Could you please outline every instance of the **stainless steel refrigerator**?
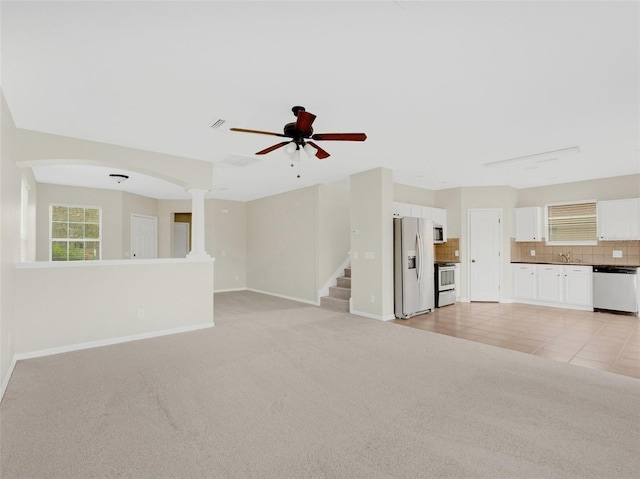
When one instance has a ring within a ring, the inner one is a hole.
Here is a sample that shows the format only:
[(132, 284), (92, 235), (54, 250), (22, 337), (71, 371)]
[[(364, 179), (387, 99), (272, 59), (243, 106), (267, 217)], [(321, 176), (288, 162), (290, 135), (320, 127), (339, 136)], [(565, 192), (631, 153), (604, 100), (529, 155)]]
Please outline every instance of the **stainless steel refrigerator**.
[(395, 317), (403, 319), (430, 311), (435, 307), (434, 294), (434, 261), (433, 238), (433, 221), (410, 217), (393, 218), (394, 224), (394, 307)]

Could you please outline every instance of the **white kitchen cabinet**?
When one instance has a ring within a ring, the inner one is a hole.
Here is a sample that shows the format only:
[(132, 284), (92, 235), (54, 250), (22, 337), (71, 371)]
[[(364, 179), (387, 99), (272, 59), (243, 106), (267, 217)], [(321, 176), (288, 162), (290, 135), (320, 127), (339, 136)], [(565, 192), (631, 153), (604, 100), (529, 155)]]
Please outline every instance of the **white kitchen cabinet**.
[(515, 301), (559, 307), (564, 307), (573, 309), (590, 310), (593, 304), (592, 289), (592, 267), (581, 265), (558, 265), (513, 263), (513, 281), (512, 296)]
[(636, 198), (627, 199), (604, 201), (597, 201), (597, 219), (598, 239), (602, 241), (629, 240), (636, 240), (640, 239), (640, 199)]
[(591, 307), (593, 303), (592, 281), (593, 275), (591, 266), (564, 266), (564, 302), (570, 304)]
[(424, 211), (425, 207), (420, 205), (410, 205), (410, 216), (420, 218), (425, 218), (425, 213)]
[(538, 295), (537, 299), (544, 302), (558, 303), (562, 301), (564, 286), (564, 275), (563, 266), (553, 265), (540, 265), (538, 271)]
[(447, 242), (447, 210), (439, 208), (425, 206), (423, 209), (423, 218), (431, 220), (435, 224), (443, 226), (443, 241)]
[(444, 241), (447, 241), (447, 210), (445, 209), (397, 202), (393, 202), (393, 213), (394, 217), (417, 217), (432, 220), (436, 224), (443, 226), (443, 231)]
[(513, 266), (513, 297), (518, 299), (531, 300), (535, 300), (537, 297), (537, 265), (529, 264), (515, 263)]
[(542, 240), (542, 207), (524, 207), (515, 209), (515, 241), (523, 242), (540, 241)]
[(397, 202), (393, 202), (393, 213), (394, 217), (408, 217), (412, 216), (411, 211), (411, 207), (412, 205), (404, 203)]

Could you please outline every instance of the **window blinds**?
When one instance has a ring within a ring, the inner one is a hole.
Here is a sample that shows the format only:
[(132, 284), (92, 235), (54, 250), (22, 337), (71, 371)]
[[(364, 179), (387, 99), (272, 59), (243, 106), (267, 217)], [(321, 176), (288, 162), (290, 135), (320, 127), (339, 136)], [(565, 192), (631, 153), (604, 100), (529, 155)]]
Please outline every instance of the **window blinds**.
[(573, 242), (596, 241), (597, 237), (596, 204), (594, 201), (587, 203), (578, 203), (570, 204), (548, 205), (547, 213), (548, 215), (548, 240), (554, 242)]

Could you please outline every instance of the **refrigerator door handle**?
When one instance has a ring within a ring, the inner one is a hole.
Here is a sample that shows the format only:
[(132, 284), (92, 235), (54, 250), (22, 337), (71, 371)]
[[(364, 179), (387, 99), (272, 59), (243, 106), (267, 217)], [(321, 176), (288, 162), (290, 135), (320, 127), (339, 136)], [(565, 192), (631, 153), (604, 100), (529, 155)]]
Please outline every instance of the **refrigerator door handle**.
[(423, 263), (422, 259), (423, 253), (423, 248), (422, 239), (419, 231), (416, 235), (417, 249), (417, 258), (418, 262), (417, 269), (418, 283), (422, 282), (423, 274)]

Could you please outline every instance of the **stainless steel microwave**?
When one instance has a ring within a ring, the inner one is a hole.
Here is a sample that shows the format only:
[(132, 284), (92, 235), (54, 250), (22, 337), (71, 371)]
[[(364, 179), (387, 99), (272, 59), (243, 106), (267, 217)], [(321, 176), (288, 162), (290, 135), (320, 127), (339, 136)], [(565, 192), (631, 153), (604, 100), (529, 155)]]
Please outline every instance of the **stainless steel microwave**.
[(434, 244), (440, 244), (445, 242), (444, 239), (444, 232), (443, 227), (442, 225), (434, 224), (433, 230)]

